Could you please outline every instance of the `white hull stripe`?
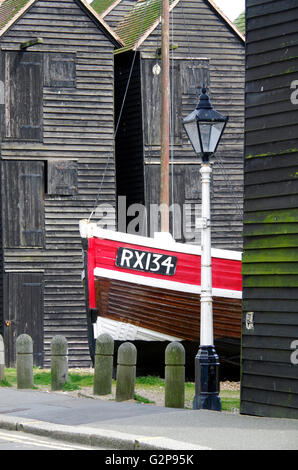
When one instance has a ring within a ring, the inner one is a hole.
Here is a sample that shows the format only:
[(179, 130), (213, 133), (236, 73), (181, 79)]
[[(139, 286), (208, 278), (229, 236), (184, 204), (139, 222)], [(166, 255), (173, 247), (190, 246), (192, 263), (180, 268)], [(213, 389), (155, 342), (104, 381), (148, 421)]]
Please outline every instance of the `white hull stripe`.
[[(94, 272), (94, 277), (101, 277), (123, 281), (147, 286), (167, 289), (177, 291), (196, 294), (200, 294), (201, 290), (201, 286), (166, 280), (149, 277), (138, 275), (102, 268), (95, 267)], [(230, 290), (225, 289), (213, 288), (212, 291), (213, 296), (229, 298), (233, 298), (242, 299), (242, 291)]]
[[(201, 254), (201, 247), (193, 244), (187, 244), (176, 242), (173, 238), (170, 233), (162, 232), (157, 232), (153, 238), (113, 231), (99, 228), (95, 223), (89, 223), (84, 220), (80, 220), (80, 233), (82, 238), (90, 238), (97, 237), (97, 238), (110, 240), (133, 244), (139, 246), (147, 247), (182, 253), (200, 256)], [(224, 259), (241, 261), (242, 257), (242, 252), (213, 248), (211, 248), (211, 257)]]

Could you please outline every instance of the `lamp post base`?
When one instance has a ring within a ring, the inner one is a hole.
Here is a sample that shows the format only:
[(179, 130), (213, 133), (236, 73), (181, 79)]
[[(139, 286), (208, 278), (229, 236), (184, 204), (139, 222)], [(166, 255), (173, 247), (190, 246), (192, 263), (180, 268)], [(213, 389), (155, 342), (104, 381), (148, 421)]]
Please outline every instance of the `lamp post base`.
[(213, 345), (209, 346), (200, 346), (198, 353), (195, 359), (195, 396), (193, 402), (193, 409), (204, 409), (218, 411), (222, 411), (221, 402), (219, 394), (220, 389), (219, 384), (219, 359), (217, 354)]

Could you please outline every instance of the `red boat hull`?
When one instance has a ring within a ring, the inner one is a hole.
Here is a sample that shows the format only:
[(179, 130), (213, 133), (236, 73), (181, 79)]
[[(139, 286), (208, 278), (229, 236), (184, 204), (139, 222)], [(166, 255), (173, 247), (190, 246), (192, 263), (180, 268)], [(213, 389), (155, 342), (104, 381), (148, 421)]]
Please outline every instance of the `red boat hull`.
[[(116, 266), (117, 252), (120, 247), (124, 247), (131, 250), (136, 250), (149, 253), (148, 246), (138, 245), (100, 238), (90, 238), (88, 241), (88, 274), (89, 296), (89, 308), (96, 308), (95, 281), (96, 277), (106, 277), (110, 279), (126, 280), (130, 278), (132, 283), (148, 285), (174, 290), (197, 293), (200, 293), (201, 275), (201, 255), (154, 248), (154, 252), (164, 255), (177, 257), (177, 268), (174, 275), (168, 276)], [(241, 265), (241, 261), (233, 259), (223, 258), (212, 256), (212, 285), (215, 293), (222, 291), (223, 296), (232, 298), (241, 294), (242, 288)]]
[[(116, 234), (111, 238), (104, 236), (88, 237), (87, 266), (88, 305), (91, 311), (97, 312), (98, 318), (111, 320), (111, 324), (122, 323), (122, 330), (130, 331), (131, 337), (124, 337), (119, 339), (139, 339), (138, 332), (149, 340), (157, 337), (173, 339), (198, 341), (200, 332), (200, 303), (201, 263), (200, 248), (173, 242), (167, 244), (158, 242), (154, 239), (132, 236), (125, 234)], [(213, 309), (214, 338), (241, 338), (241, 307), (242, 285), (240, 254), (221, 250), (213, 250), (212, 263)], [(130, 325), (135, 327), (133, 335)]]

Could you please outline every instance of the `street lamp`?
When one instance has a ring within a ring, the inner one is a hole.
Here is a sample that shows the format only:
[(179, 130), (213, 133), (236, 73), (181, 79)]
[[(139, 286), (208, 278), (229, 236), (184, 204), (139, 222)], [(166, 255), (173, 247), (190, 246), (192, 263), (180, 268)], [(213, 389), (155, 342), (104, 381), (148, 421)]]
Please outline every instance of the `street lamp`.
[(197, 221), (201, 229), (201, 302), (200, 325), (200, 346), (195, 361), (195, 395), (193, 403), (193, 409), (205, 409), (221, 411), (221, 401), (219, 395), (219, 359), (214, 347), (213, 330), (212, 289), (211, 246), (210, 205), (210, 184), (212, 169), (209, 159), (215, 152), (226, 125), (228, 117), (222, 115), (212, 108), (205, 86), (203, 86), (199, 102), (195, 110), (183, 120), (183, 125), (196, 154), (202, 158), (202, 162), (200, 171), (202, 186), (202, 218)]

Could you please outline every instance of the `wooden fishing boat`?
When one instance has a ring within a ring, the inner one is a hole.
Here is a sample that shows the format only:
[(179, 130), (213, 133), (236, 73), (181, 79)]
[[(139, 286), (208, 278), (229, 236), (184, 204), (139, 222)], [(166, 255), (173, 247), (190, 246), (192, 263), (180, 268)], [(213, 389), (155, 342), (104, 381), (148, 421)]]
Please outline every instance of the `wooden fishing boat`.
[[(198, 342), (200, 335), (201, 250), (198, 246), (175, 242), (170, 234), (164, 232), (156, 233), (154, 238), (145, 237), (116, 232), (99, 228), (97, 224), (82, 220), (79, 225), (84, 248), (84, 276), (88, 313), (90, 350), (92, 355), (95, 337), (106, 331), (117, 341), (141, 341), (145, 342), (184, 341)], [(240, 345), (242, 284), (241, 269), (241, 253), (236, 251), (212, 249), (212, 280), (214, 336), (215, 342), (232, 340)]]

